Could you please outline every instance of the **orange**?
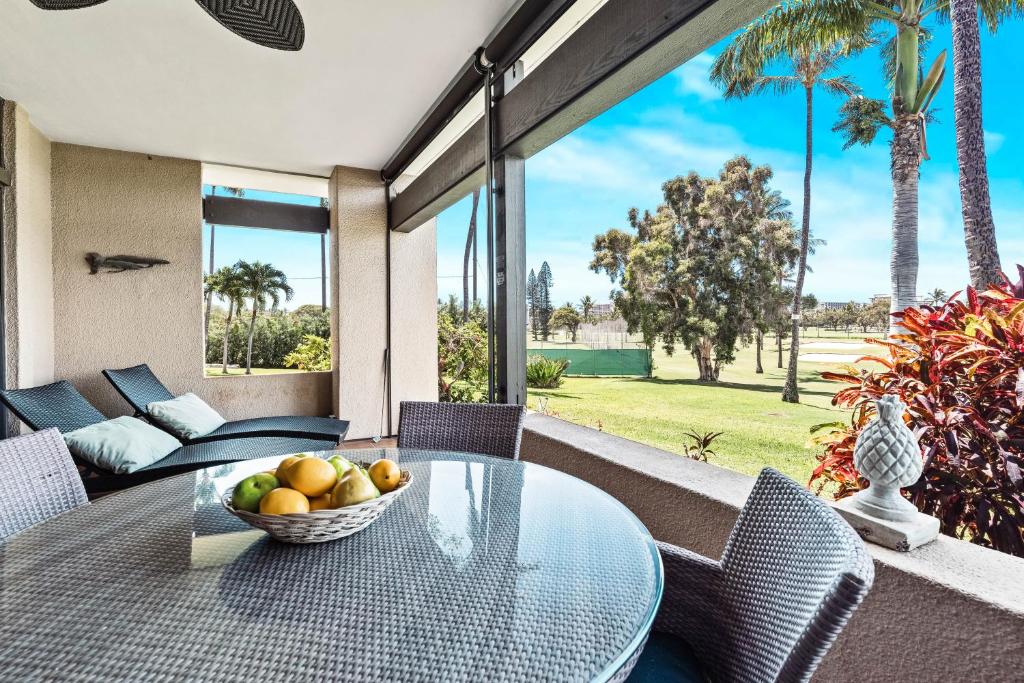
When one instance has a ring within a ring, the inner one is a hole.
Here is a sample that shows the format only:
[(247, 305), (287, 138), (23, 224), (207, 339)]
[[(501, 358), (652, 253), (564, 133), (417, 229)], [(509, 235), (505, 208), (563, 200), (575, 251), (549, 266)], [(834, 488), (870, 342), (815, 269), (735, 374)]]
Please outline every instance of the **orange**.
[(326, 494), (310, 499), (309, 506), (311, 511), (327, 509), (331, 509), (333, 507), (331, 493)]
[(275, 475), (278, 479), (281, 486), (285, 487), (289, 486), (289, 484), (286, 473), (290, 466), (295, 463), (300, 459), (305, 457), (305, 454), (297, 454), (283, 459), (275, 472)]
[(325, 460), (319, 458), (311, 457), (299, 459), (288, 467), (286, 471), (289, 486), (299, 492), (311, 498), (321, 496), (331, 491), (337, 482), (337, 474), (334, 466)]
[(393, 461), (389, 459), (380, 459), (373, 463), (368, 470), (368, 474), (373, 483), (381, 493), (387, 493), (394, 490), (398, 486), (401, 476), (401, 472), (397, 464)]
[(310, 509), (310, 503), (306, 496), (295, 490), (287, 488), (277, 488), (267, 493), (260, 501), (260, 514), (284, 514), (307, 513)]

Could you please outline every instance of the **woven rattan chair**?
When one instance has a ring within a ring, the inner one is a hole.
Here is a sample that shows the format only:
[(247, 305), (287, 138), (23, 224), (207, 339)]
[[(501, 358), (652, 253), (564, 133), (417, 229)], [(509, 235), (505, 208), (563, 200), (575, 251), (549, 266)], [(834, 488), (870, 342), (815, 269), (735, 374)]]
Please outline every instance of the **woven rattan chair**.
[(518, 460), (525, 410), (520, 405), (491, 404), (439, 403), (403, 401), (400, 406), (398, 446), (404, 448), (462, 451)]
[[(225, 463), (269, 457), (299, 452), (333, 450), (336, 444), (333, 440), (290, 437), (250, 437), (242, 435), (236, 438), (184, 445), (161, 460), (130, 474), (113, 474), (76, 457), (74, 460), (82, 472), (85, 488), (90, 495), (117, 490), (176, 474)], [(38, 387), (0, 391), (0, 400), (21, 420), (33, 430), (57, 429), (62, 434), (107, 420), (105, 416), (91, 404), (68, 381), (59, 381)]]
[(43, 431), (0, 441), (0, 479), (4, 486), (4, 492), (0, 499), (0, 543), (22, 530), (88, 502), (85, 490), (71, 455), (56, 428)]
[[(343, 442), (349, 428), (349, 421), (315, 416), (272, 416), (227, 422), (210, 434), (185, 441), (190, 444), (242, 437), (263, 436), (292, 437), (325, 440), (333, 440), (335, 444)], [(118, 392), (132, 407), (137, 417), (142, 417), (156, 425), (163, 427), (149, 415), (147, 407), (150, 403), (169, 400), (176, 397), (160, 381), (146, 363), (118, 370), (112, 369), (103, 370), (103, 374)]]
[(721, 560), (717, 562), (674, 546), (659, 543), (665, 570), (665, 593), (653, 630), (629, 681), (807, 681), (871, 586), (874, 577), (873, 564), (861, 539), (837, 514), (801, 486), (772, 469), (764, 469), (760, 475), (730, 537)]

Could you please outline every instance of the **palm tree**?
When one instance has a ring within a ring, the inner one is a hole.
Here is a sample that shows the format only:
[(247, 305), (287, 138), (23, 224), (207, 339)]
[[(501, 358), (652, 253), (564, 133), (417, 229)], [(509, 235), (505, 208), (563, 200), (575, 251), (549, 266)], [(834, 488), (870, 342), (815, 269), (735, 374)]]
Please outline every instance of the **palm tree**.
[[(204, 349), (209, 336), (209, 330), (211, 309), (214, 292), (207, 290), (205, 298), (206, 304), (206, 308), (204, 318)], [(216, 225), (210, 224), (210, 233), (209, 266), (208, 274), (213, 275), (215, 268), (215, 241)], [(227, 194), (236, 197), (241, 198), (245, 196), (245, 189), (229, 187), (221, 187)], [(211, 189), (211, 196), (216, 196), (217, 192), (218, 186), (214, 185)]]
[(591, 296), (587, 295), (580, 299), (580, 308), (584, 322), (591, 322), (591, 316), (595, 303)]
[(252, 350), (255, 324), (258, 314), (266, 310), (269, 302), (272, 311), (280, 305), (282, 294), (287, 302), (295, 295), (293, 289), (287, 283), (287, 277), (283, 272), (269, 264), (256, 261), (251, 263), (240, 260), (235, 266), (241, 281), (241, 288), (245, 297), (251, 301), (251, 316), (249, 324), (247, 346), (246, 374), (250, 376), (252, 365)]
[(471, 253), (474, 257), (472, 274), (473, 284), (473, 297), (474, 303), (476, 298), (476, 277), (477, 279), (475, 252), (476, 239), (477, 217), (480, 195), (480, 189), (475, 189), (472, 194), (472, 207), (464, 255), (463, 284), (463, 323), (467, 322), (469, 318), (470, 300), (469, 284), (470, 276), (470, 267)]
[(947, 12), (952, 25), (954, 110), (962, 213), (969, 268), (972, 285), (980, 290), (1000, 281), (1000, 262), (991, 207), (982, 119), (980, 31), (978, 18), (979, 10), (989, 30), (994, 32), (1004, 17), (1024, 11), (1024, 0), (948, 0)]
[(792, 6), (800, 9), (793, 12), (790, 20), (810, 22), (794, 29), (795, 40), (809, 33), (822, 32), (864, 38), (878, 24), (895, 29), (895, 35), (881, 48), (891, 89), (890, 100), (891, 114), (887, 114), (885, 101), (854, 96), (841, 107), (841, 120), (832, 128), (846, 136), (845, 149), (857, 144), (869, 145), (883, 126), (891, 129), (890, 168), (893, 187), (893, 240), (890, 270), (892, 291), (891, 310), (896, 311), (915, 305), (918, 268), (918, 193), (921, 162), (928, 159), (925, 126), (931, 115), (930, 106), (941, 85), (945, 71), (945, 51), (939, 54), (925, 74), (920, 67), (921, 54), (929, 34), (922, 24), (928, 16), (942, 10), (949, 0), (887, 0), (883, 2), (855, 0), (810, 0)]
[(944, 303), (947, 298), (947, 293), (942, 288), (936, 288), (927, 294), (925, 298), (927, 303), (931, 305), (936, 305)]
[(244, 301), (245, 293), (240, 275), (235, 267), (223, 267), (206, 277), (207, 291), (227, 301), (228, 306), (223, 341), (222, 368), (222, 374), (227, 374), (230, 335), (233, 324), (234, 315), (241, 312), (244, 308)]
[[(805, 163), (803, 183), (803, 204), (796, 278), (792, 293), (790, 361), (782, 397), (787, 402), (798, 402), (797, 365), (799, 350), (799, 321), (802, 293), (811, 241), (810, 215), (813, 144), (813, 94), (816, 87), (832, 94), (851, 96), (859, 90), (847, 75), (831, 75), (842, 59), (867, 44), (861, 31), (845, 37), (827, 33), (807, 35), (797, 42), (787, 39), (793, 21), (789, 6), (782, 5), (749, 24), (716, 59), (711, 69), (711, 80), (724, 88), (726, 98), (740, 98), (769, 91), (782, 96), (801, 87), (805, 101)], [(784, 67), (784, 73), (768, 72), (779, 65)], [(781, 332), (779, 338), (780, 364), (781, 368)]]

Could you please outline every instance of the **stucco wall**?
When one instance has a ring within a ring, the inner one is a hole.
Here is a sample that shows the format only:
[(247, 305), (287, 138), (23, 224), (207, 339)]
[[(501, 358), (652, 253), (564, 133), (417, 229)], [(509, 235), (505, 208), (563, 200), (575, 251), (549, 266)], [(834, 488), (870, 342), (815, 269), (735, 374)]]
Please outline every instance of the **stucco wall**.
[[(174, 393), (196, 392), (229, 419), (272, 414), (328, 414), (330, 410), (330, 374), (326, 373), (203, 379), (202, 347), (201, 182), (199, 162), (55, 143), (52, 147), (52, 192), (55, 377), (70, 380), (108, 416), (128, 414), (128, 406), (99, 374), (102, 369), (147, 362)], [(170, 264), (136, 272), (90, 275), (83, 257), (89, 252), (151, 256), (169, 259)]]
[[(1024, 560), (942, 536), (936, 541), (906, 554), (868, 544), (877, 569), (873, 588), (819, 668), (814, 681), (1019, 681), (1024, 661)], [(534, 414), (527, 416), (522, 445), (522, 459), (558, 469), (585, 480), (608, 492), (630, 508), (657, 538), (717, 559), (754, 482), (753, 478), (550, 417)]]
[(391, 302), (393, 355), (392, 360), (392, 433), (397, 433), (399, 414), (399, 403), (404, 400), (438, 401), (437, 373), (438, 365), (437, 340), (437, 292), (436, 219), (432, 219), (410, 232), (392, 232)]
[(15, 146), (17, 176), (16, 185), (17, 196), (15, 225), (16, 237), (17, 345), (17, 387), (29, 387), (52, 382), (54, 377), (54, 305), (52, 267), (51, 182), (51, 143), (31, 123), (26, 110), (17, 107), (15, 124), (16, 131)]
[[(330, 180), (332, 248), (336, 250), (332, 265), (332, 281), (337, 283), (332, 301), (334, 373), (334, 404), (337, 415), (352, 422), (348, 438), (369, 438), (389, 429), (381, 423), (384, 382), (384, 352), (387, 342), (387, 210), (384, 186), (377, 171), (336, 166)], [(398, 401), (406, 399), (437, 400), (436, 221), (431, 220), (409, 234), (391, 233), (392, 402), (392, 430), (397, 429)]]
[(351, 421), (349, 438), (366, 438), (376, 435), (381, 429), (381, 406), (384, 384), (383, 355), (386, 344), (386, 279), (385, 240), (387, 232), (384, 187), (377, 172), (338, 166), (332, 174), (330, 185), (331, 203), (332, 248), (336, 250), (336, 267), (332, 269), (333, 281), (337, 283), (332, 302), (333, 349), (335, 368), (335, 406), (337, 416)]

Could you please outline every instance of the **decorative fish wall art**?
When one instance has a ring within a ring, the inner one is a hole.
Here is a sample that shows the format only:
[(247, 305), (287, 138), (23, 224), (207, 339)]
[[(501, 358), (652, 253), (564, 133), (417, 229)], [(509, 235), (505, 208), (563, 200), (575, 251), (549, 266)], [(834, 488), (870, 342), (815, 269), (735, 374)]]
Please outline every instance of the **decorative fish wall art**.
[(92, 251), (86, 255), (85, 259), (90, 267), (90, 274), (96, 274), (100, 272), (117, 273), (133, 270), (147, 269), (157, 265), (170, 264), (167, 260), (156, 258), (125, 255), (118, 255), (105, 257)]

